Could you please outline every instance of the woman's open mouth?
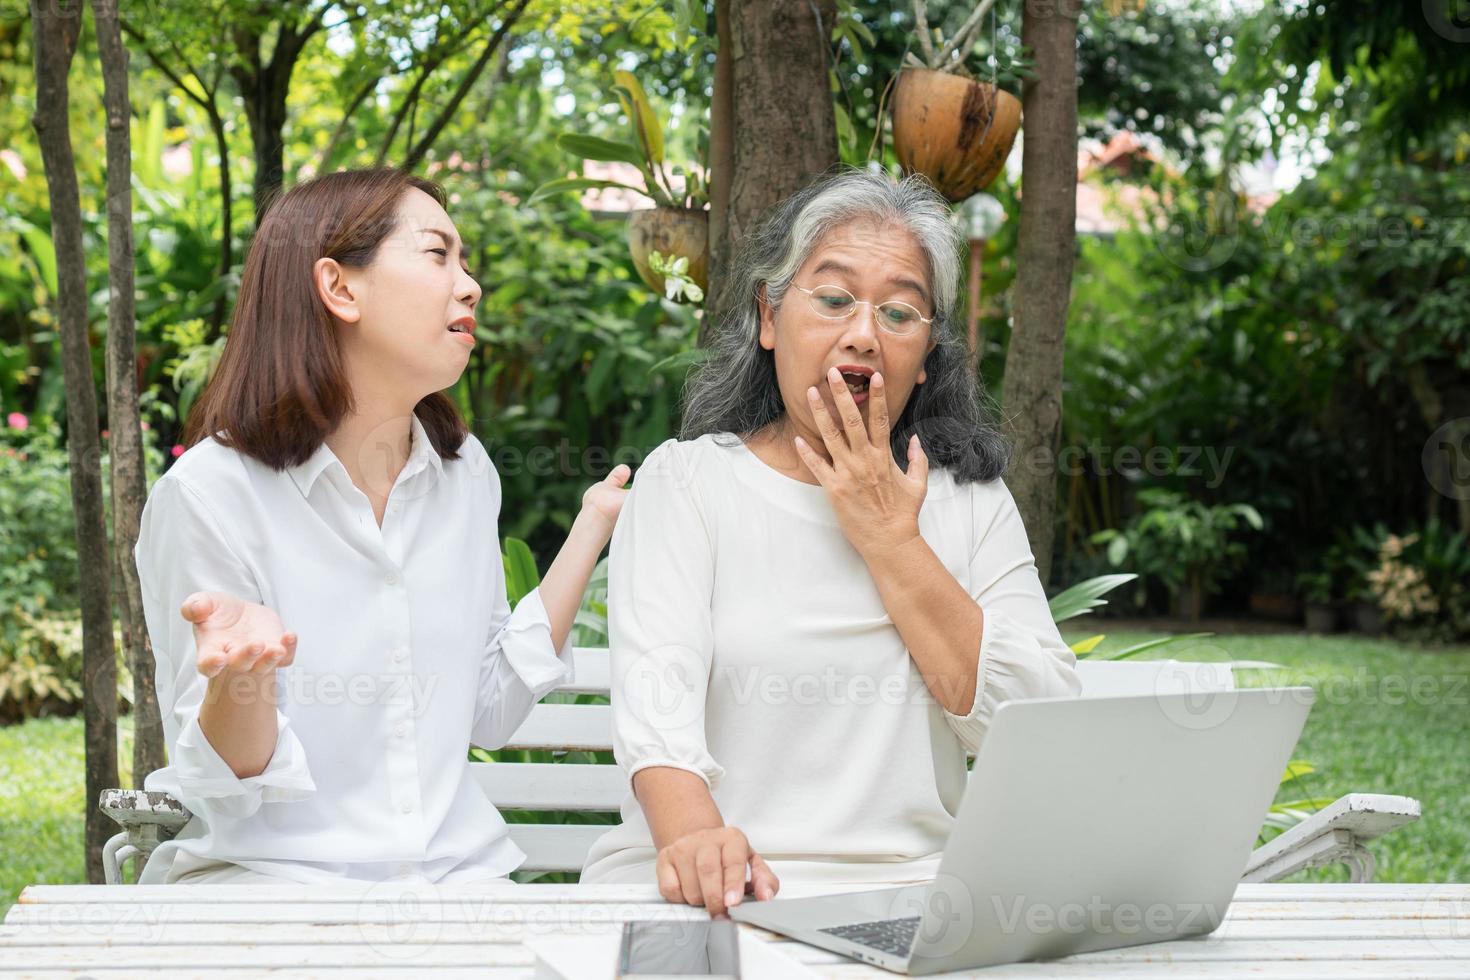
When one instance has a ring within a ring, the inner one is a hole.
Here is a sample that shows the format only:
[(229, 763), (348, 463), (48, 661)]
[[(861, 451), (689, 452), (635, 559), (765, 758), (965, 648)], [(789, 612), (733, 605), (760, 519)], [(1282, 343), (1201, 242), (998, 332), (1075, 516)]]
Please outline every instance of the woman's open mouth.
[(845, 370), (839, 369), (846, 385), (855, 402), (860, 405), (867, 400), (870, 382), (871, 372), (860, 370)]

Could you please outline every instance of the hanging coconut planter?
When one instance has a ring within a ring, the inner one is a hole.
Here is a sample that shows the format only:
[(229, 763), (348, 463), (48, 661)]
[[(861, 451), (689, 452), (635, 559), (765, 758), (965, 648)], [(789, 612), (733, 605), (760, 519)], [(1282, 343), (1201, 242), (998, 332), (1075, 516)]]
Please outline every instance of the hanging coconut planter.
[(896, 155), (905, 172), (923, 174), (951, 203), (958, 202), (987, 187), (1003, 169), (1021, 124), (1021, 104), (1014, 96), (988, 83), (925, 68), (906, 68), (901, 72), (893, 98), (893, 138)]
[(652, 254), (657, 253), (670, 261), (685, 260), (687, 268), (681, 277), (692, 281), (702, 291), (706, 290), (709, 252), (708, 212), (704, 210), (666, 207), (633, 211), (629, 218), (627, 232), (631, 259), (642, 281), (660, 295), (667, 295), (667, 276), (653, 266)]
[(676, 302), (699, 303), (706, 288), (709, 251), (708, 187), (701, 168), (665, 167), (663, 125), (637, 79), (627, 71), (615, 71), (615, 86), (632, 130), (632, 141), (620, 142), (572, 133), (562, 133), (556, 141), (560, 147), (584, 160), (617, 164), (642, 180), (641, 188), (621, 179), (594, 177), (555, 178), (539, 187), (528, 200), (530, 204), (557, 193), (616, 187), (646, 196), (655, 201), (655, 208), (631, 212), (627, 228), (630, 256), (641, 280), (654, 291)]
[(1021, 123), (1021, 101), (991, 81), (975, 80), (965, 71), (963, 62), (986, 13), (992, 10), (994, 0), (979, 4), (953, 39), (936, 47), (927, 23), (923, 0), (915, 0), (915, 12), (923, 62), (910, 55), (897, 80), (891, 106), (894, 149), (904, 172), (922, 174), (953, 204), (987, 187), (1001, 171), (1011, 151)]

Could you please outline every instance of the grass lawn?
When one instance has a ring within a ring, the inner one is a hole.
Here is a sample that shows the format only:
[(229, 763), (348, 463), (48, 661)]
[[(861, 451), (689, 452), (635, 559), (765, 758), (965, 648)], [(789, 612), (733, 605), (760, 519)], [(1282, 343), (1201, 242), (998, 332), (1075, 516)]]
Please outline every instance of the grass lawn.
[[(1305, 777), (1306, 789), (1285, 787), (1281, 800), (1303, 795), (1334, 798), (1348, 792), (1387, 792), (1420, 798), (1425, 814), (1420, 821), (1370, 845), (1378, 862), (1378, 882), (1470, 881), (1470, 695), (1470, 648), (1423, 650), (1388, 641), (1349, 636), (1281, 635), (1220, 635), (1166, 648), (1161, 654), (1184, 660), (1263, 660), (1283, 665), (1284, 670), (1243, 672), (1241, 685), (1308, 684), (1318, 695), (1294, 758), (1311, 761), (1317, 771)], [(81, 718), (38, 720), (0, 729), (0, 917), (26, 884), (83, 882), (83, 767)], [(1107, 630), (1106, 620), (1068, 622), (1070, 641)], [(1295, 880), (1346, 881), (1346, 871), (1339, 866), (1299, 875)], [(1103, 649), (1148, 638), (1149, 633), (1110, 633)]]

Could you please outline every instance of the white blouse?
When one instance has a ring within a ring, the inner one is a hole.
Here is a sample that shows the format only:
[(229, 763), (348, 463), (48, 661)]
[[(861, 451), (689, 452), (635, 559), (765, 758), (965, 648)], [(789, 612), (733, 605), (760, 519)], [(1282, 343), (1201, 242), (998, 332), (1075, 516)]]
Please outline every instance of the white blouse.
[[(629, 776), (651, 765), (685, 769), (706, 781), (727, 825), (738, 826), (782, 880), (826, 881), (904, 880), (934, 874), (966, 784), (966, 750), (977, 750), (997, 705), (1008, 699), (1077, 695), (1076, 659), (1052, 621), (1019, 513), (1003, 482), (957, 484), (946, 470), (932, 469), (920, 519), (921, 535), (984, 611), (974, 706), (965, 717), (950, 713), (933, 700), (888, 613), (863, 559), (845, 538), (824, 489), (784, 476), (760, 460), (733, 434), (663, 444), (640, 466), (612, 540), (608, 599), (615, 758)], [(656, 853), (640, 806), (630, 792), (621, 806), (622, 823), (595, 842), (583, 871), (584, 882), (654, 882)]]
[[(481, 442), (469, 435), (454, 461), (442, 461), (414, 416), (410, 457), (396, 480), (380, 528), (369, 501), (325, 443), (307, 462), (280, 472), (210, 439), (191, 447), (155, 485), (146, 504), (135, 554), (157, 669), (157, 688), (171, 765), (147, 776), (145, 788), (173, 793), (196, 815), (176, 838), (157, 847), (139, 880), (156, 884), (222, 862), (307, 883), (349, 878), (375, 880), (415, 874), (436, 882), (504, 876), (525, 859), (470, 772), (466, 748), (503, 746), (542, 694), (572, 676), (570, 640), (555, 652), (540, 595), (531, 593), (510, 612), (496, 523), (502, 498), (498, 476)], [(238, 779), (205, 738), (197, 721), (206, 683), (197, 670), (192, 626), (179, 615), (182, 600), (192, 592), (218, 590), (271, 607), (299, 638), (294, 663), (278, 671), (277, 741), (273, 757), (260, 775)]]

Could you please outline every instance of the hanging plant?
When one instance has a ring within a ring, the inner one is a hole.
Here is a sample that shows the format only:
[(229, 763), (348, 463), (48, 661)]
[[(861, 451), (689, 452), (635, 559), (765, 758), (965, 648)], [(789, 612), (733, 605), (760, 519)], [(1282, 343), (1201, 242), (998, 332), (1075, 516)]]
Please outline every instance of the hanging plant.
[[(655, 201), (655, 208), (631, 212), (627, 231), (631, 257), (641, 280), (653, 290), (679, 302), (699, 302), (691, 297), (707, 288), (708, 247), (708, 187), (696, 168), (666, 167), (663, 125), (640, 83), (630, 72), (620, 70), (614, 73), (616, 91), (630, 126), (633, 140), (622, 142), (568, 132), (557, 137), (557, 146), (583, 160), (629, 163), (640, 171), (643, 187), (617, 180), (582, 177), (559, 178), (541, 185), (527, 202), (533, 203), (555, 193), (615, 187), (645, 195)], [(698, 288), (667, 289), (668, 271), (678, 264), (678, 278)], [(682, 178), (682, 187), (675, 187), (675, 178)], [(651, 256), (660, 256), (657, 268)]]
[(950, 40), (929, 28), (925, 0), (914, 0), (915, 19), (922, 60), (910, 51), (898, 76), (892, 102), (892, 129), (895, 152), (906, 173), (922, 173), (950, 202), (958, 202), (987, 187), (1002, 170), (1021, 124), (1021, 101), (996, 85), (999, 56), (994, 50), (990, 81), (977, 80), (966, 70), (965, 59), (988, 13), (992, 13), (995, 0), (982, 0)]

